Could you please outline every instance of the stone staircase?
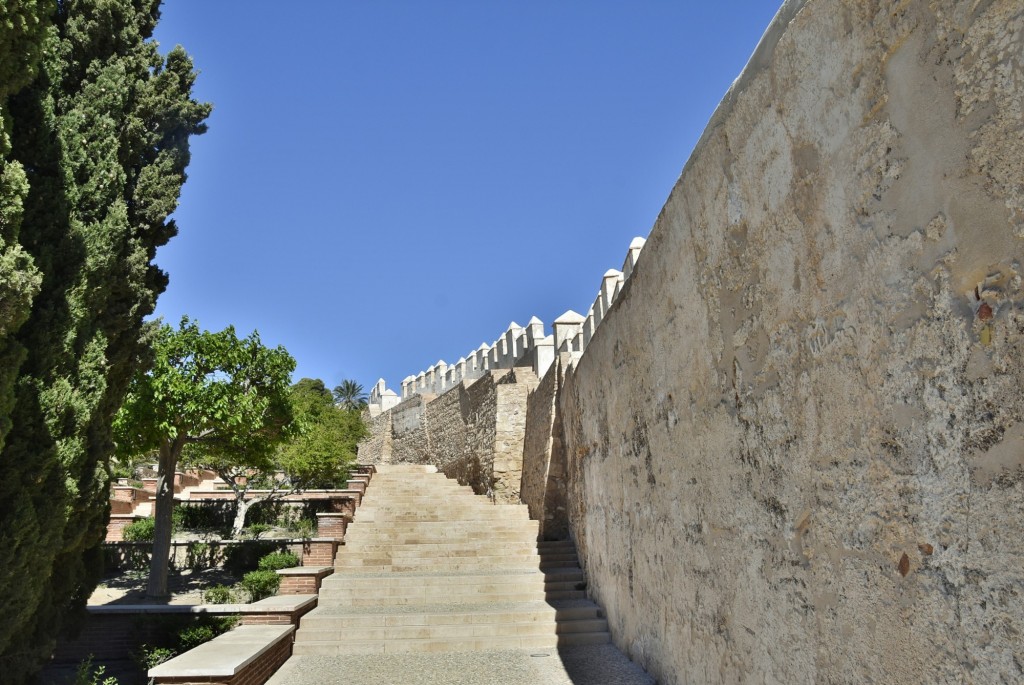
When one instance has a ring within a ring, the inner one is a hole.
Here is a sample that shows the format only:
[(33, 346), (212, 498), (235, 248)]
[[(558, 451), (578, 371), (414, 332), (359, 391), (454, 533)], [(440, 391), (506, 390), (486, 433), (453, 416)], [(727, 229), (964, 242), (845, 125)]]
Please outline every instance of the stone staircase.
[(378, 654), (408, 652), (454, 652), (513, 649), (553, 649), (559, 647), (608, 643), (611, 639), (600, 608), (586, 598), (584, 577), (571, 542), (537, 542), (538, 523), (530, 520), (524, 505), (496, 505), (426, 466), (394, 465), (379, 467), (335, 559), (335, 574), (323, 579), (317, 608), (302, 618), (294, 646), (294, 655)]

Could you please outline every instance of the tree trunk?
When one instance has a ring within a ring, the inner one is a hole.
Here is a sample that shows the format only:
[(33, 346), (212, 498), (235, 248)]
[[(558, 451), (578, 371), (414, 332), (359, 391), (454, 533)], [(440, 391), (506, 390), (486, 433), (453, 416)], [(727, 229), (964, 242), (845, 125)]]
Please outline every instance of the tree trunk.
[(241, 531), (244, 527), (247, 513), (250, 508), (257, 500), (252, 500), (246, 501), (243, 492), (241, 496), (236, 496), (236, 510), (232, 528), (232, 537), (237, 539)]
[(151, 564), (146, 594), (152, 598), (162, 598), (168, 596), (167, 578), (171, 545), (174, 485), (174, 476), (178, 459), (184, 443), (176, 439), (175, 441), (162, 443), (160, 447), (155, 502), (155, 522)]

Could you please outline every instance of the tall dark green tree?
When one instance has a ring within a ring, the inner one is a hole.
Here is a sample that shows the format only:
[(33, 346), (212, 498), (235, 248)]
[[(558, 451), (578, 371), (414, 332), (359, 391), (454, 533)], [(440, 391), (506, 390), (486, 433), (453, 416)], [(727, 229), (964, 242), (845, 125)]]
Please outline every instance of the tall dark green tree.
[(18, 161), (10, 158), (12, 119), (8, 112), (9, 98), (30, 83), (36, 74), (47, 23), (41, 0), (11, 0), (0, 5), (0, 450), (10, 427), (10, 413), (14, 400), (14, 384), (25, 350), (14, 336), (28, 317), (31, 304), (41, 285), (41, 275), (34, 265), (32, 257), (22, 248), (19, 237), (28, 185), (24, 169)]
[[(159, 16), (159, 0), (66, 0), (34, 3), (23, 0), (4, 0), (2, 30), (11, 35), (0, 35), (0, 88), (11, 89), (6, 73), (39, 58), (32, 80), (8, 94), (3, 122), (11, 143), (5, 154), (0, 259), (4, 261), (1, 287), (22, 292), (11, 326), (0, 332), (0, 354), (20, 360), (15, 377), (0, 381), (0, 426), (10, 426), (0, 453), (0, 607), (0, 672), (6, 682), (22, 682), (48, 657), (62, 625), (79, 615), (100, 574), (100, 549), (108, 508), (107, 462), (113, 450), (111, 424), (135, 369), (145, 362), (146, 317), (168, 278), (151, 263), (157, 248), (177, 232), (169, 216), (175, 208), (189, 158), (189, 136), (203, 132), (210, 108), (190, 96), (196, 74), (186, 53), (178, 47), (163, 58), (150, 38)], [(16, 164), (22, 173), (14, 173), (13, 191), (6, 172)], [(14, 394), (2, 395), (12, 381)]]

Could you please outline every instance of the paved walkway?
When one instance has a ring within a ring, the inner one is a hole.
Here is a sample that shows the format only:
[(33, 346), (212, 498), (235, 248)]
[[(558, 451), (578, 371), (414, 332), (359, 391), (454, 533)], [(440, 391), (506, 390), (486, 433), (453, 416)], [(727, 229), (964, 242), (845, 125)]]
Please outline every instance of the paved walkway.
[(390, 655), (294, 656), (277, 672), (267, 685), (524, 685), (655, 685), (655, 681), (611, 644), (568, 647), (552, 650), (524, 650), (394, 654)]

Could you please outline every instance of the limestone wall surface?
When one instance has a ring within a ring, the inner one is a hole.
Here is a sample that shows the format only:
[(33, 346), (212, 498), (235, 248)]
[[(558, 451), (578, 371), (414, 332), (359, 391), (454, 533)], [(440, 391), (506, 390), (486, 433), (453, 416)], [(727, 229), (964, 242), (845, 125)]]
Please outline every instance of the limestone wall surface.
[(416, 463), (433, 464), (447, 476), (472, 487), (477, 494), (490, 495), (497, 503), (519, 503), (527, 396), (538, 381), (530, 368), (523, 367), (489, 372), (478, 379), (461, 382), (440, 396), (414, 395), (392, 408), (369, 419), (370, 435), (360, 444), (358, 457), (361, 463)]
[(568, 538), (568, 513), (566, 504), (565, 459), (562, 437), (562, 423), (557, 400), (562, 381), (562, 371), (570, 356), (563, 354), (552, 366), (536, 388), (529, 392), (525, 419), (520, 500), (529, 507), (530, 517), (540, 522), (540, 535), (542, 539), (558, 540)]
[(1024, 229), (1024, 7), (1020, 0), (936, 1), (804, 0), (787, 3), (711, 121), (663, 209), (629, 279), (566, 380), (558, 400), (565, 430), (570, 520), (595, 597), (605, 606), (616, 642), (662, 683), (815, 682), (995, 683), (1024, 681), (1024, 293), (1021, 288)]

